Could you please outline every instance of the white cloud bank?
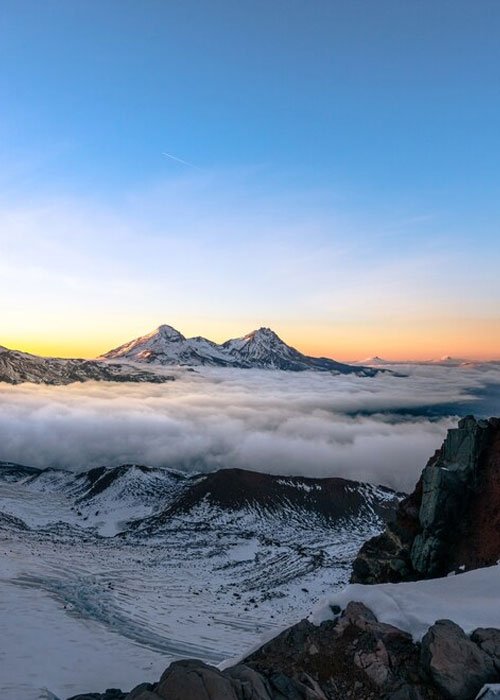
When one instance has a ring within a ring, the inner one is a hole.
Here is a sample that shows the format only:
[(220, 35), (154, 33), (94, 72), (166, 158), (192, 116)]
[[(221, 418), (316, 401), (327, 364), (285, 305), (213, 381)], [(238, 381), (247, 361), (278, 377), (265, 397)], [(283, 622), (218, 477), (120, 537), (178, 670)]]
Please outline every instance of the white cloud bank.
[[(316, 476), (340, 476), (385, 484), (399, 489), (411, 489), (427, 459), (439, 447), (447, 429), (464, 410), (464, 402), (471, 401), (469, 412), (482, 413), (485, 401), (499, 406), (500, 367), (454, 368), (417, 366), (408, 369), (412, 375), (405, 378), (382, 375), (375, 378), (335, 377), (324, 374), (234, 370), (204, 370), (200, 373), (180, 372), (177, 381), (163, 385), (129, 385), (94, 383), (61, 387), (0, 385), (0, 459), (42, 467), (51, 465), (75, 469), (132, 462), (176, 468), (189, 471), (235, 466), (274, 473)], [(433, 407), (434, 417), (431, 421), (422, 407)], [(441, 404), (451, 404), (451, 409), (439, 412)]]

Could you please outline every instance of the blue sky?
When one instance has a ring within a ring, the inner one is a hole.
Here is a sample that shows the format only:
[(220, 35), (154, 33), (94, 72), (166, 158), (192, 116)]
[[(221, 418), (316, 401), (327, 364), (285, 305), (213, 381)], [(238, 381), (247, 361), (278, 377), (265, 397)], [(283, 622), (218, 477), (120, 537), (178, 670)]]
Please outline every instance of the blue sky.
[[(221, 338), (266, 323), (300, 346), (332, 355), (456, 353), (492, 355), (500, 340), (499, 300), (500, 144), (500, 3), (491, 1), (264, 2), (122, 1), (87, 2), (4, 0), (0, 12), (0, 229), (3, 323), (1, 342), (66, 353), (92, 354), (162, 322), (176, 323), (182, 330)], [(185, 165), (163, 155), (165, 151), (193, 165)]]

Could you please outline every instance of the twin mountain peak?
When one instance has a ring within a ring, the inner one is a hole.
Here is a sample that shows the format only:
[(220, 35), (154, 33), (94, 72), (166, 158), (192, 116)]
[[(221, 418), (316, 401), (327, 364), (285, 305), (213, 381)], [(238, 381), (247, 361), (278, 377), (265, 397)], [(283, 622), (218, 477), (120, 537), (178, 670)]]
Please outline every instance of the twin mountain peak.
[(366, 376), (371, 376), (378, 371), (371, 368), (348, 365), (329, 358), (307, 356), (284, 342), (272, 329), (263, 327), (239, 338), (231, 339), (219, 344), (200, 336), (187, 338), (170, 325), (161, 325), (152, 333), (142, 336), (104, 354), (100, 359), (119, 360), (166, 365), (210, 366), (221, 367), (276, 369), (295, 371), (312, 370), (331, 371), (343, 374), (354, 372)]

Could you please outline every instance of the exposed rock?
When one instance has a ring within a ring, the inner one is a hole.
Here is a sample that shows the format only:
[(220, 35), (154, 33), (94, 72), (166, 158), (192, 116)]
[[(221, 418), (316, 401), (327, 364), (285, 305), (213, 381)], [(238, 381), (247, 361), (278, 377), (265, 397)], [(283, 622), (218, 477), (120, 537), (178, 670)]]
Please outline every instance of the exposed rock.
[(438, 620), (428, 631), (422, 640), (421, 653), (422, 666), (429, 674), (436, 685), (442, 692), (445, 697), (454, 700), (468, 700), (475, 697), (484, 684), (496, 680), (497, 675), (492, 657), (483, 651), (479, 646), (469, 639), (460, 627), (451, 621), (447, 620)]
[(409, 634), (391, 625), (379, 622), (373, 612), (361, 603), (351, 602), (337, 619), (326, 621), (317, 626), (305, 620), (286, 630), (246, 658), (242, 663), (222, 671), (199, 660), (185, 660), (172, 663), (156, 685), (142, 684), (128, 694), (78, 696), (76, 700), (201, 700), (342, 700), (350, 698), (357, 700), (473, 700), (485, 683), (500, 682), (500, 629), (477, 629), (469, 638), (459, 626), (448, 620), (437, 621), (429, 630), (420, 644), (414, 643)]
[[(243, 665), (238, 665), (223, 672), (200, 661), (194, 660), (176, 661), (167, 669), (154, 689), (154, 693), (162, 700), (274, 700), (269, 683), (259, 674), (254, 670)], [(316, 699), (311, 695), (311, 700)]]
[(125, 700), (158, 700), (159, 696), (153, 692), (153, 685), (148, 683), (142, 683), (131, 691), (126, 695)]
[(477, 644), (481, 649), (491, 657), (495, 665), (497, 673), (500, 674), (500, 630), (493, 628), (477, 628), (471, 635), (471, 640)]
[(103, 694), (95, 693), (87, 693), (74, 696), (67, 700), (124, 700), (127, 695), (120, 690), (112, 688), (113, 689), (107, 689)]
[(451, 571), (471, 569), (494, 564), (500, 557), (500, 419), (478, 420), (469, 416), (458, 422), (458, 428), (449, 430), (443, 445), (426, 465), (413, 493), (401, 502), (394, 521), (389, 523), (384, 533), (368, 541), (361, 549), (353, 565), (352, 582), (365, 583), (397, 582), (445, 575)]
[(217, 669), (197, 660), (184, 660), (172, 663), (162, 676), (155, 691), (161, 699), (170, 700), (220, 700), (238, 700), (231, 680), (224, 677)]
[(271, 690), (269, 684), (265, 678), (252, 669), (242, 664), (240, 664), (226, 670), (223, 674), (227, 677), (234, 680), (238, 684), (240, 684), (243, 698), (251, 700), (270, 700), (271, 696)]
[[(247, 658), (244, 663), (272, 681), (277, 673), (296, 682), (303, 683), (305, 674), (317, 684), (315, 691), (321, 693), (312, 697), (365, 699), (382, 697), (435, 699), (441, 697), (421, 672), (419, 666), (420, 660), (418, 647), (413, 643), (410, 635), (390, 625), (380, 623), (372, 612), (361, 603), (350, 603), (337, 621), (325, 621), (317, 627), (305, 620), (284, 632)], [(311, 655), (310, 650), (313, 645), (316, 651)], [(284, 694), (284, 698), (295, 697)]]

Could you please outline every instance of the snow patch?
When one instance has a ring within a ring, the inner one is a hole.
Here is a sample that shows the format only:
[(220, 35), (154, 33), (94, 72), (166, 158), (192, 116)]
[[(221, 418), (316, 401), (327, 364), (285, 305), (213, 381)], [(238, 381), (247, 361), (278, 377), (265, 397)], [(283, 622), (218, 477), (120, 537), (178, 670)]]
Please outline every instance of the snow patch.
[(479, 627), (493, 627), (500, 628), (500, 566), (495, 566), (475, 570), (454, 576), (408, 583), (371, 585), (349, 584), (340, 592), (333, 595), (310, 616), (310, 620), (316, 624), (336, 618), (332, 610), (332, 606), (339, 606), (343, 611), (349, 602), (361, 602), (371, 609), (380, 622), (390, 624), (411, 634), (415, 641), (420, 641), (430, 626), (440, 619), (450, 619), (462, 627), (467, 634)]

